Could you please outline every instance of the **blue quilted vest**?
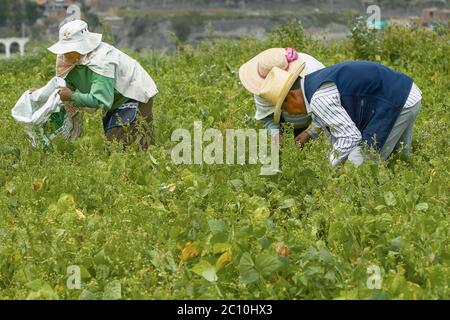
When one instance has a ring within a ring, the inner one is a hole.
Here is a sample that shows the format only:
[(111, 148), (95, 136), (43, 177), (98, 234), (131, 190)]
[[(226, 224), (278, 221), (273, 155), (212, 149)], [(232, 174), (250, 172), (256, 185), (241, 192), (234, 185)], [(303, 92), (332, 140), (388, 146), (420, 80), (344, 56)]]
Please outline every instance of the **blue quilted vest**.
[(339, 63), (306, 76), (304, 83), (305, 95), (309, 103), (315, 92), (326, 82), (335, 82), (341, 97), (341, 104), (362, 134), (362, 141), (379, 150), (383, 147), (411, 91), (413, 81), (410, 77), (377, 63), (365, 61)]

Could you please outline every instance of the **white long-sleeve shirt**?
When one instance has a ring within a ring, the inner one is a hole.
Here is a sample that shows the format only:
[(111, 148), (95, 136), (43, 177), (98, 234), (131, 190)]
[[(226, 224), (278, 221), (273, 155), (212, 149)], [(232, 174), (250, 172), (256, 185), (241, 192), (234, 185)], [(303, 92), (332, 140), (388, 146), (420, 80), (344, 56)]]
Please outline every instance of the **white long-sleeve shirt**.
[[(305, 97), (305, 101), (308, 113), (312, 113), (313, 118), (327, 134), (330, 138), (333, 146), (333, 152), (329, 159), (334, 167), (344, 162), (352, 151), (360, 146), (362, 138), (362, 134), (357, 127), (344, 108), (341, 103), (339, 91), (334, 83), (329, 82), (322, 85), (315, 93), (312, 97), (309, 104)], [(417, 86), (413, 84), (410, 94), (405, 104), (404, 108), (409, 108), (414, 106), (422, 99), (421, 92)], [(302, 79), (301, 85), (304, 94), (304, 82)]]

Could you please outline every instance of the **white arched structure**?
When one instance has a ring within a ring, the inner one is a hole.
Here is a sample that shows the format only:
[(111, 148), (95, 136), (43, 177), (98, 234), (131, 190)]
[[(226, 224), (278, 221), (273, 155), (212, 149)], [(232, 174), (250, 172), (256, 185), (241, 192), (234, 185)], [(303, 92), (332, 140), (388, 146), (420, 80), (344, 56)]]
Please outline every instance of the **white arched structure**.
[(0, 43), (4, 45), (5, 46), (6, 58), (9, 58), (11, 55), (11, 47), (14, 43), (19, 45), (20, 55), (24, 56), (25, 52), (25, 46), (28, 41), (29, 43), (29, 38), (0, 38)]

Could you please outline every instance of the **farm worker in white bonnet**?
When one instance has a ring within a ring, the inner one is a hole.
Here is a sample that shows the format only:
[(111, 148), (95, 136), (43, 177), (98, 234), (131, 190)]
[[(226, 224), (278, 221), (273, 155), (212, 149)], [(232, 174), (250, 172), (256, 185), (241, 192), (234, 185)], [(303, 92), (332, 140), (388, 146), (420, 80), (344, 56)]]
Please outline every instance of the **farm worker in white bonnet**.
[[(312, 121), (311, 116), (301, 114), (296, 108), (296, 104), (292, 103), (292, 99), (286, 101), (285, 106), (281, 115), (281, 119), (277, 124), (274, 119), (275, 106), (261, 96), (261, 88), (271, 70), (275, 67), (277, 67), (290, 73), (297, 71), (299, 66), (304, 64), (304, 68), (302, 74), (306, 75), (325, 68), (323, 64), (313, 57), (307, 54), (299, 52), (293, 48), (272, 48), (262, 52), (240, 67), (239, 74), (241, 82), (248, 91), (253, 94), (256, 106), (256, 110), (255, 119), (260, 121), (267, 130), (282, 130), (282, 123), (288, 123), (293, 125), (297, 143), (302, 144), (307, 142), (311, 139), (316, 139), (321, 131), (319, 125)], [(295, 81), (294, 87), (299, 82)]]
[(137, 142), (144, 150), (154, 143), (153, 122), (153, 98), (158, 92), (154, 81), (138, 62), (119, 50), (106, 43), (102, 42), (102, 35), (90, 32), (87, 23), (81, 20), (76, 20), (63, 25), (59, 32), (59, 41), (47, 50), (57, 55), (56, 74), (66, 79), (67, 87), (60, 88), (61, 99), (66, 102), (71, 102), (75, 108), (104, 109), (103, 125), (105, 134), (109, 141), (117, 140), (127, 145)]

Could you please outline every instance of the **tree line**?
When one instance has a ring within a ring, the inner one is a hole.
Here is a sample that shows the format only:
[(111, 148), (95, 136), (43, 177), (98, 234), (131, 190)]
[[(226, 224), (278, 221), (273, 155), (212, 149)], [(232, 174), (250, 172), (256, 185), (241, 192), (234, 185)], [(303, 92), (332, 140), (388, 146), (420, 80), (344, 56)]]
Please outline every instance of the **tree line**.
[(31, 26), (35, 24), (36, 20), (40, 18), (43, 14), (36, 2), (31, 0), (0, 0), (0, 29), (6, 29), (13, 32), (21, 32), (23, 22), (26, 26)]

